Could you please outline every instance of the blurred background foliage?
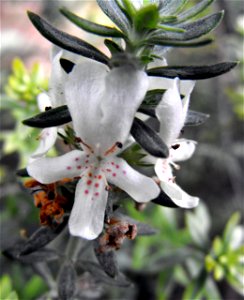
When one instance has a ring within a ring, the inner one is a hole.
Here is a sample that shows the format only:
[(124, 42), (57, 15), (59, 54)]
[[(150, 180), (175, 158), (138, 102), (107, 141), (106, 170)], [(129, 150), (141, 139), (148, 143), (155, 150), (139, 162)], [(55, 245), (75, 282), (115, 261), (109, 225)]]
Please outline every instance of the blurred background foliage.
[[(240, 60), (238, 67), (223, 76), (198, 82), (191, 99), (191, 108), (211, 115), (209, 121), (200, 127), (186, 128), (183, 136), (198, 141), (197, 152), (191, 160), (182, 164), (183, 168), (177, 175), (177, 181), (188, 192), (201, 198), (201, 205), (193, 211), (175, 210), (150, 205), (142, 212), (136, 210), (131, 202), (125, 202), (124, 207), (132, 217), (156, 228), (159, 233), (150, 237), (138, 237), (133, 241), (126, 242), (118, 253), (121, 268), (136, 285), (128, 289), (109, 288), (105, 293), (107, 299), (155, 299), (159, 300), (174, 299), (242, 299), (240, 295), (243, 290), (243, 263), (240, 259), (243, 254), (243, 230), (240, 224), (243, 220), (243, 201), (244, 189), (242, 180), (244, 155), (243, 147), (244, 91), (243, 57), (244, 21), (244, 11), (242, 0), (229, 1), (218, 0), (208, 10), (226, 9), (224, 21), (213, 34), (216, 42), (206, 47), (193, 49), (177, 49), (167, 53), (168, 64), (208, 64), (226, 60)], [(101, 12), (94, 1), (22, 1), (9, 1), (1, 2), (2, 35), (1, 44), (1, 133), (0, 137), (1, 155), (1, 221), (1, 249), (7, 248), (19, 235), (30, 235), (38, 226), (38, 212), (30, 195), (23, 189), (21, 181), (14, 175), (17, 169), (25, 166), (29, 156), (37, 146), (38, 131), (24, 126), (21, 121), (39, 112), (35, 97), (42, 91), (48, 89), (48, 79), (50, 72), (49, 53), (51, 46), (33, 27), (26, 17), (26, 9), (35, 11), (63, 30), (81, 37), (105, 51), (101, 38), (86, 33), (67, 22), (58, 12), (58, 8), (64, 6), (90, 20), (105, 24), (109, 21)], [(0, 300), (23, 299), (28, 300), (37, 299), (47, 288), (41, 277), (35, 274), (31, 267), (24, 266), (1, 257)], [(58, 152), (62, 151), (62, 145), (58, 143), (56, 148)], [(105, 299), (97, 297), (91, 299)]]

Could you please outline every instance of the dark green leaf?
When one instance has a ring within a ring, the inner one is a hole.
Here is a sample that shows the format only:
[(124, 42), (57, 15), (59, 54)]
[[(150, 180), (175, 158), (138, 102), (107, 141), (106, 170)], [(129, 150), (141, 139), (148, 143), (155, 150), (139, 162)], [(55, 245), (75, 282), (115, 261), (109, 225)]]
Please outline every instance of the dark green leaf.
[(72, 121), (67, 105), (65, 105), (52, 109), (48, 110), (39, 114), (34, 117), (24, 120), (23, 123), (24, 124), (31, 127), (41, 128), (45, 128), (50, 127), (62, 125)]
[(175, 208), (178, 207), (171, 199), (163, 190), (161, 190), (159, 196), (151, 201), (152, 202), (159, 205), (167, 207)]
[(192, 281), (190, 285), (189, 284), (187, 288), (185, 291), (183, 296), (183, 300), (196, 299), (200, 299), (200, 297), (206, 282), (208, 277), (208, 275), (205, 269), (203, 268), (199, 273), (197, 277), (193, 280)]
[(116, 38), (124, 37), (124, 34), (116, 29), (111, 27), (100, 25), (84, 19), (76, 15), (64, 8), (62, 8), (61, 10), (60, 8), (60, 12), (72, 22), (78, 26), (79, 27), (89, 32), (99, 35), (107, 37), (118, 37)]
[(41, 227), (35, 232), (32, 235), (26, 242), (21, 251), (20, 255), (26, 255), (40, 249), (56, 238), (61, 232), (67, 224), (68, 218), (64, 218), (63, 222), (55, 227), (54, 228), (48, 227)]
[(206, 79), (218, 76), (225, 73), (229, 71), (237, 65), (237, 62), (222, 62), (224, 63), (219, 63), (214, 65), (200, 66), (169, 66), (156, 68), (147, 70), (147, 74), (150, 76), (162, 77), (171, 78), (179, 77), (180, 79), (189, 80), (199, 80)]
[(145, 97), (142, 103), (142, 106), (145, 107), (145, 106), (156, 107), (162, 99), (163, 93), (164, 95), (165, 90), (160, 89), (156, 89), (154, 90), (150, 90), (147, 92)]
[(174, 14), (183, 8), (183, 7), (187, 2), (189, 0), (173, 0), (175, 1), (169, 0), (160, 0), (159, 3), (160, 14), (163, 15), (170, 15)]
[(60, 60), (60, 64), (61, 66), (68, 75), (71, 71), (72, 71), (74, 66), (75, 66), (75, 64), (69, 60), (62, 58)]
[(16, 171), (16, 175), (22, 177), (30, 177), (27, 171), (27, 169), (23, 168), (24, 169), (20, 169)]
[(94, 241), (94, 249), (97, 259), (105, 273), (109, 276), (113, 278), (117, 276), (119, 273), (119, 269), (118, 264), (114, 250), (102, 251), (100, 250), (100, 246), (98, 240)]
[(138, 112), (140, 112), (147, 115), (152, 117), (155, 118), (156, 118), (155, 110), (156, 109), (142, 106), (140, 106), (138, 110)]
[(124, 32), (127, 33), (130, 31), (130, 24), (128, 19), (127, 18), (127, 17), (121, 9), (120, 7), (115, 0), (109, 0), (111, 1), (103, 0), (97, 0), (97, 2), (100, 7), (107, 16)]
[[(185, 29), (185, 32), (181, 33), (174, 32), (158, 31), (153, 35), (152, 36), (152, 41), (155, 40), (159, 41), (162, 40), (174, 40), (185, 41), (195, 39), (200, 37), (208, 33), (218, 26), (223, 17), (224, 12), (219, 12), (205, 17), (193, 22), (180, 25), (180, 28)], [(178, 24), (177, 27), (179, 27)]]
[(168, 148), (155, 131), (138, 118), (135, 118), (131, 129), (131, 133), (134, 138), (143, 149), (152, 155), (156, 157), (164, 158), (168, 158), (169, 152)]
[(114, 286), (127, 287), (131, 285), (131, 282), (121, 273), (120, 273), (114, 278), (110, 277), (103, 271), (99, 265), (93, 262), (82, 260), (78, 260), (75, 265), (78, 274), (82, 273), (86, 271), (90, 272), (95, 279), (99, 282), (109, 285)]
[(177, 16), (177, 23), (182, 22), (186, 20), (194, 17), (203, 11), (209, 6), (213, 3), (214, 0), (202, 0), (202, 1), (198, 3), (192, 7), (188, 10), (185, 11), (181, 13)]
[(154, 38), (144, 42), (146, 43), (144, 44), (155, 45), (156, 45), (168, 47), (180, 47), (185, 48), (196, 47), (200, 47), (208, 45), (213, 42), (213, 40), (212, 38), (204, 39), (199, 41), (193, 42), (175, 41), (171, 40), (155, 39)]
[(104, 43), (111, 53), (113, 55), (115, 54), (124, 52), (123, 50), (118, 44), (111, 40), (107, 39), (105, 39)]
[(190, 110), (189, 109), (187, 115), (184, 126), (197, 126), (202, 124), (210, 117), (208, 116), (210, 115), (199, 112)]
[(57, 29), (40, 17), (32, 12), (28, 12), (28, 16), (33, 24), (40, 33), (51, 42), (56, 45), (64, 49), (72, 52), (98, 61), (107, 64), (109, 59), (104, 54), (94, 47), (88, 43), (74, 36), (68, 34)]
[(58, 278), (58, 291), (59, 299), (62, 300), (69, 300), (73, 299), (73, 297), (76, 291), (76, 284), (77, 274), (73, 264), (71, 261), (65, 261), (60, 270)]

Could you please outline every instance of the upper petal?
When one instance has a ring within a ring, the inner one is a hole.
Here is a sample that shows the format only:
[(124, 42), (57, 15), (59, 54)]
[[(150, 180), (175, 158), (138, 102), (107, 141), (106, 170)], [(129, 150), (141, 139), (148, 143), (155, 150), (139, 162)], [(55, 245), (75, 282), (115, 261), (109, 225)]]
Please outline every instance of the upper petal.
[(40, 158), (31, 163), (27, 167), (27, 171), (29, 175), (41, 183), (46, 184), (52, 183), (65, 178), (72, 178), (80, 175), (84, 169), (86, 158), (86, 156), (84, 152), (78, 150), (74, 150), (70, 152), (58, 157), (52, 158)]
[(157, 117), (160, 122), (160, 130), (159, 134), (163, 141), (169, 146), (170, 146), (179, 135), (182, 128), (184, 124), (184, 119), (183, 108), (181, 99), (178, 86), (179, 80), (178, 78), (175, 78), (173, 87), (168, 89), (164, 94), (161, 101), (156, 109), (156, 113)]
[(199, 202), (199, 199), (200, 198), (191, 196), (182, 190), (176, 183), (170, 182), (161, 181), (160, 185), (162, 189), (171, 199), (177, 206), (184, 208), (193, 208), (197, 206)]
[(62, 57), (63, 51), (59, 51), (54, 57), (52, 61), (51, 72), (51, 74), (49, 82), (49, 89), (48, 94), (53, 107), (61, 106), (62, 105), (66, 104), (66, 101), (64, 93), (64, 84), (68, 75), (65, 72), (61, 67), (60, 62), (60, 58)]
[(191, 158), (195, 151), (196, 145), (197, 144), (194, 140), (178, 139), (180, 140), (176, 140), (174, 144), (177, 144), (179, 148), (175, 149), (171, 148), (170, 151), (170, 158), (173, 162), (184, 161), (189, 159), (190, 158)]
[(120, 158), (115, 157), (108, 159), (104, 167), (104, 172), (105, 170), (107, 180), (118, 187), (123, 190), (131, 196), (135, 201), (140, 202), (147, 202), (157, 197), (160, 191), (158, 186), (153, 179), (141, 174), (129, 166), (126, 161)]
[(49, 127), (51, 128), (46, 128), (42, 130), (40, 135), (39, 138), (40, 142), (38, 147), (35, 151), (31, 156), (33, 158), (40, 157), (46, 154), (50, 148), (51, 149), (53, 147), (56, 141), (57, 137), (57, 127)]
[(118, 141), (124, 143), (129, 134), (135, 114), (145, 95), (148, 87), (148, 77), (145, 72), (136, 69), (130, 66), (114, 68), (106, 77), (105, 90), (101, 100), (101, 105), (103, 116), (101, 121), (102, 129), (102, 147), (104, 150)]
[(117, 142), (123, 143), (128, 136), (134, 117), (136, 111), (144, 97), (148, 86), (148, 79), (146, 75), (143, 71), (136, 70), (129, 66), (119, 67), (110, 71), (102, 64), (95, 62), (85, 62), (74, 67), (73, 71), (71, 72), (65, 88), (65, 92), (67, 99), (67, 103), (69, 107), (74, 124), (74, 127), (78, 134), (87, 144), (100, 149), (98, 154), (102, 154)]
[(50, 98), (48, 94), (44, 92), (40, 93), (37, 97), (37, 101), (38, 107), (41, 112), (45, 111), (46, 106), (47, 107), (51, 107), (52, 105), (51, 100), (50, 102)]
[(83, 176), (78, 183), (76, 187), (75, 200), (69, 220), (69, 229), (71, 234), (77, 236), (90, 240), (95, 239), (101, 232), (103, 228), (106, 205), (107, 201), (108, 193), (105, 189), (105, 181), (102, 177), (99, 181), (99, 172), (93, 174), (89, 171), (82, 175)]

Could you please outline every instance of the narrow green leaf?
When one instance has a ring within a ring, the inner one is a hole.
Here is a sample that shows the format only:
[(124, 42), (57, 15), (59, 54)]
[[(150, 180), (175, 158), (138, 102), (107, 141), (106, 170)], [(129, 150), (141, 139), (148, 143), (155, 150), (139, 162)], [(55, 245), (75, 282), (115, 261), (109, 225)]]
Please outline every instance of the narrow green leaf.
[(135, 118), (131, 129), (131, 134), (142, 148), (153, 156), (163, 158), (167, 158), (169, 154), (169, 152), (168, 148), (155, 131), (138, 118)]
[(98, 24), (95, 23), (84, 19), (84, 18), (78, 16), (69, 11), (65, 8), (61, 8), (60, 11), (60, 12), (72, 22), (78, 26), (86, 31), (93, 33), (97, 35), (108, 37), (118, 37), (116, 38), (124, 37), (124, 34), (115, 28), (110, 27)]
[(188, 1), (189, 0), (160, 0), (159, 3), (160, 14), (163, 15), (171, 15), (176, 13), (180, 11), (185, 5)]
[(229, 244), (234, 230), (236, 226), (237, 226), (240, 221), (241, 216), (239, 212), (237, 212), (233, 214), (232, 215), (228, 221), (226, 226), (224, 230), (223, 237), (223, 241), (226, 247)]
[(151, 37), (152, 40), (172, 40), (185, 41), (195, 39), (200, 37), (210, 32), (215, 28), (216, 28), (222, 19), (224, 14), (224, 12), (223, 11), (205, 17), (195, 21), (181, 25), (181, 26), (176, 25), (186, 31), (184, 33), (172, 32), (158, 31), (154, 33)]
[(188, 111), (184, 126), (198, 126), (204, 123), (209, 117), (209, 115), (200, 112), (189, 110)]
[(168, 47), (179, 47), (186, 48), (195, 47), (199, 47), (208, 45), (213, 42), (213, 40), (212, 38), (204, 39), (199, 41), (193, 42), (176, 41), (170, 40), (156, 39), (152, 38), (154, 39), (150, 39), (147, 41), (145, 41), (145, 44), (154, 45), (158, 45)]
[(202, 1), (198, 3), (188, 10), (185, 11), (181, 13), (177, 16), (177, 23), (181, 22), (185, 22), (184, 21), (194, 17), (201, 13), (203, 11), (209, 6), (212, 4), (214, 0), (202, 0)]
[(186, 300), (201, 299), (200, 297), (202, 293), (204, 287), (206, 283), (208, 276), (208, 275), (204, 268), (199, 272), (199, 274), (196, 279), (192, 280), (192, 282), (188, 286), (185, 291), (183, 296), (183, 300)]
[(97, 0), (97, 2), (100, 7), (105, 14), (124, 32), (127, 33), (130, 31), (130, 23), (127, 17), (123, 11), (120, 7), (115, 0), (108, 0), (110, 1), (104, 0)]
[(134, 15), (136, 14), (136, 10), (134, 6), (132, 1), (128, 0), (122, 0), (122, 2), (124, 6), (126, 12), (127, 12), (131, 19), (133, 19)]
[(164, 95), (165, 90), (161, 89), (157, 89), (153, 90), (150, 90), (147, 92), (145, 97), (142, 103), (142, 106), (148, 106), (152, 108), (152, 107), (156, 107), (158, 104), (162, 99), (163, 93)]
[(214, 65), (200, 66), (169, 66), (156, 68), (147, 70), (147, 74), (150, 76), (162, 77), (171, 78), (179, 77), (180, 79), (189, 80), (199, 80), (206, 79), (218, 76), (228, 72), (237, 65), (237, 62), (222, 62), (224, 63), (219, 63)]
[(72, 121), (67, 105), (65, 105), (52, 109), (48, 110), (37, 115), (31, 118), (24, 120), (23, 123), (24, 124), (31, 127), (40, 128), (44, 128), (62, 125)]
[(165, 31), (174, 32), (183, 33), (187, 30), (177, 27), (174, 26), (162, 25), (163, 24), (159, 25), (156, 27)]
[(33, 24), (40, 33), (51, 42), (56, 45), (64, 49), (72, 52), (98, 61), (102, 63), (107, 64), (109, 59), (104, 54), (94, 47), (88, 43), (76, 37), (64, 32), (59, 30), (37, 15), (32, 12), (28, 12), (28, 16)]
[(112, 55), (124, 52), (124, 50), (115, 42), (111, 40), (107, 39), (106, 40), (105, 38), (104, 43), (111, 53)]

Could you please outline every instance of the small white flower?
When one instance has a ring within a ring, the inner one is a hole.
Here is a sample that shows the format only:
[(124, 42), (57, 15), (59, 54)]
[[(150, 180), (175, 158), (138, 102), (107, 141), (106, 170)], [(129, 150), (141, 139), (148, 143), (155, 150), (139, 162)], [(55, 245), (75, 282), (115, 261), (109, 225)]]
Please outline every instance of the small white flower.
[[(40, 111), (45, 111), (47, 107), (54, 108), (65, 104), (64, 88), (63, 88), (65, 80), (67, 75), (60, 65), (60, 59), (63, 55), (63, 51), (61, 49), (54, 57), (52, 61), (51, 71), (51, 75), (49, 83), (49, 90), (47, 93), (43, 92), (38, 95), (37, 99), (37, 103)], [(39, 146), (31, 156), (31, 159), (35, 159), (44, 156), (54, 145), (56, 141), (58, 134), (58, 127), (49, 127), (51, 128), (46, 128), (42, 130), (39, 136)]]
[(172, 172), (171, 164), (176, 168), (180, 167), (174, 163), (176, 162), (186, 160), (192, 156), (195, 150), (196, 142), (188, 140), (176, 140), (180, 134), (181, 130), (184, 125), (187, 114), (191, 92), (196, 82), (192, 81), (187, 82), (187, 87), (184, 92), (185, 97), (181, 100), (179, 84), (180, 84), (178, 77), (173, 80), (171, 81), (172, 85), (164, 94), (161, 101), (156, 109), (156, 113), (157, 117), (160, 122), (160, 130), (159, 134), (162, 139), (170, 149), (170, 154), (168, 159), (157, 159), (155, 166), (155, 171), (160, 181), (160, 185), (162, 189), (171, 199), (177, 205), (184, 208), (192, 208), (198, 205), (199, 198), (190, 196), (185, 192), (175, 183), (175, 179)]
[(69, 228), (72, 235), (78, 236), (88, 239), (95, 239), (103, 229), (104, 217), (108, 194), (108, 182), (112, 183), (128, 193), (134, 199), (139, 202), (149, 201), (159, 195), (159, 189), (154, 180), (139, 173), (130, 167), (123, 159), (115, 157), (121, 150), (128, 137), (135, 113), (144, 98), (148, 85), (148, 79), (145, 73), (126, 66), (117, 68), (110, 71), (102, 64), (95, 62), (85, 62), (75, 66), (69, 75), (65, 87), (65, 95), (72, 118), (75, 131), (84, 151), (75, 150), (56, 158), (41, 158), (30, 164), (27, 168), (29, 174), (41, 183), (51, 183), (66, 177), (80, 177), (76, 188), (74, 205), (69, 220)]

